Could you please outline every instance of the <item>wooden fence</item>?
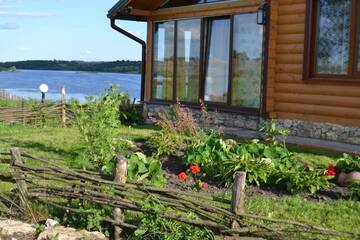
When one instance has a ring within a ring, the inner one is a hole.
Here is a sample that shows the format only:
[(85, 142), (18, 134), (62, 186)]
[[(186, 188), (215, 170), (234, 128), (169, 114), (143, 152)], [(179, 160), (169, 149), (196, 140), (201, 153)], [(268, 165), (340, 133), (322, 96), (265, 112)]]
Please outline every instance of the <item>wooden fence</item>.
[(45, 103), (26, 101), (22, 99), (10, 95), (1, 90), (0, 91), (0, 100), (3, 95), (8, 97), (4, 99), (13, 100), (18, 100), (18, 104), (16, 106), (8, 107), (0, 107), (0, 122), (7, 123), (33, 124), (37, 125), (41, 124), (45, 121), (50, 120), (57, 120), (62, 123), (66, 125), (66, 121), (71, 119), (75, 116), (70, 109), (70, 106), (66, 104), (65, 87), (61, 87), (61, 100), (59, 103), (55, 102)]
[(19, 97), (14, 95), (10, 94), (4, 90), (2, 89), (0, 89), (0, 99), (9, 100), (19, 100), (23, 99)]
[[(0, 153), (0, 162), (8, 164), (13, 168), (12, 173), (0, 174), (0, 181), (16, 183), (19, 197), (21, 203), (15, 203), (6, 196), (0, 195), (0, 207), (5, 208), (4, 212), (11, 212), (8, 206), (16, 206), (24, 212), (31, 212), (29, 201), (36, 201), (64, 211), (64, 220), (70, 212), (81, 215), (90, 215), (95, 213), (83, 209), (71, 207), (71, 201), (76, 200), (90, 202), (96, 204), (100, 207), (114, 208), (113, 217), (105, 217), (100, 220), (114, 225), (114, 239), (120, 239), (123, 229), (129, 229), (133, 230), (139, 228), (133, 223), (128, 223), (123, 210), (138, 212), (213, 230), (217, 234), (223, 236), (233, 236), (236, 240), (239, 236), (256, 237), (270, 239), (327, 239), (338, 236), (342, 238), (359, 239), (359, 235), (353, 233), (339, 232), (333, 230), (298, 222), (281, 219), (273, 219), (266, 217), (247, 213), (244, 206), (245, 196), (245, 185), (246, 173), (240, 172), (235, 175), (235, 179), (231, 204), (226, 200), (214, 197), (203, 193), (147, 186), (134, 182), (126, 182), (127, 162), (126, 158), (118, 157), (116, 170), (114, 175), (103, 175), (96, 172), (84, 170), (70, 169), (56, 165), (51, 160), (35, 157), (25, 153), (21, 154), (19, 148), (12, 148), (9, 153)], [(144, 202), (150, 199), (172, 210), (159, 212), (144, 206)], [(198, 218), (190, 218), (178, 212), (186, 213), (190, 211), (195, 214)], [(30, 159), (37, 164), (31, 165), (26, 162)]]

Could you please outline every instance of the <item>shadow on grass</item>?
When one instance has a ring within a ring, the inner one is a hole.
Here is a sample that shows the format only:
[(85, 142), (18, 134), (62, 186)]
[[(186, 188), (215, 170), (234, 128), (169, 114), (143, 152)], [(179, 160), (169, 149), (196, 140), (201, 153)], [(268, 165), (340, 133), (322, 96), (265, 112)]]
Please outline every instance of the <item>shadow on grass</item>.
[(25, 149), (30, 149), (37, 152), (42, 153), (50, 153), (55, 154), (61, 156), (65, 158), (69, 158), (74, 159), (78, 157), (80, 152), (82, 148), (80, 147), (75, 149), (67, 150), (62, 149), (55, 147), (46, 145), (42, 143), (34, 141), (30, 141), (12, 140), (2, 140), (2, 142), (5, 142), (9, 144), (9, 146), (13, 147), (17, 147)]

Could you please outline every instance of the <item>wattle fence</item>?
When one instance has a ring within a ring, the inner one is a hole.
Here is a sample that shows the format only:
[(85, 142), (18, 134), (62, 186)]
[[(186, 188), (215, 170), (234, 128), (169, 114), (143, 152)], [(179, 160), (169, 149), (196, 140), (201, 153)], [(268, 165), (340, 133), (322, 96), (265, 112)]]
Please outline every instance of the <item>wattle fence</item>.
[[(124, 215), (124, 211), (136, 212), (146, 214), (213, 230), (216, 235), (237, 237), (241, 236), (271, 239), (329, 239), (329, 237), (337, 237), (349, 239), (360, 239), (359, 235), (353, 233), (339, 232), (333, 230), (298, 222), (281, 219), (275, 219), (247, 213), (244, 206), (245, 198), (245, 187), (246, 173), (240, 172), (235, 175), (231, 202), (225, 199), (202, 193), (190, 191), (181, 191), (172, 189), (147, 186), (140, 183), (127, 181), (127, 159), (117, 156), (117, 167), (114, 175), (105, 175), (91, 171), (67, 168), (57, 165), (50, 159), (44, 159), (20, 152), (19, 148), (12, 148), (9, 153), (0, 153), (0, 163), (9, 165), (13, 171), (9, 173), (0, 173), (0, 182), (14, 183), (17, 187), (16, 193), (21, 201), (16, 202), (3, 194), (0, 194), (0, 210), (8, 214), (14, 211), (33, 214), (29, 202), (35, 201), (63, 211), (65, 222), (69, 213), (88, 216), (94, 213), (80, 207), (76, 208), (71, 201), (81, 201), (95, 204), (100, 208), (113, 208), (113, 215), (101, 218), (101, 221), (106, 222), (114, 226), (114, 239), (119, 239), (122, 232), (126, 229), (134, 230), (138, 228), (133, 222), (128, 222)], [(157, 211), (148, 207), (149, 200), (165, 206), (168, 211)], [(189, 212), (197, 217), (186, 217)]]
[(65, 104), (58, 104), (54, 103), (48, 104), (42, 104), (40, 103), (35, 105), (33, 104), (28, 105), (23, 102), (21, 106), (13, 107), (0, 107), (0, 122), (7, 123), (28, 124), (37, 125), (41, 124), (45, 121), (52, 120), (56, 120), (65, 124), (67, 120), (72, 119), (73, 115), (71, 111), (69, 106)]

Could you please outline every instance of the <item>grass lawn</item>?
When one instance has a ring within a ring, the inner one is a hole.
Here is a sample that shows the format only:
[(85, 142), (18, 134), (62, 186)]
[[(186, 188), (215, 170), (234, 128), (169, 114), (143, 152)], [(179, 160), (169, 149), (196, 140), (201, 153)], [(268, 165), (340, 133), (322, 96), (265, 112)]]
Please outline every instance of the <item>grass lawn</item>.
[[(294, 196), (274, 199), (270, 197), (260, 196), (256, 196), (247, 198), (247, 211), (274, 218), (282, 218), (301, 221), (320, 226), (332, 228), (337, 230), (360, 233), (360, 202), (348, 201), (343, 200), (328, 202), (321, 202), (306, 200), (299, 196)], [(41, 128), (33, 128), (21, 126), (0, 125), (0, 152), (8, 152), (11, 146), (19, 147), (21, 151), (38, 156), (56, 159), (63, 159), (62, 161), (57, 160), (65, 165), (70, 166), (72, 162), (80, 159), (81, 157), (79, 153), (82, 147), (79, 133), (76, 128), (71, 127), (63, 128), (55, 128), (51, 127)], [(295, 152), (297, 158), (315, 163), (324, 164), (333, 163), (335, 158), (339, 156), (339, 154), (320, 151), (308, 150), (291, 147), (291, 150)], [(130, 140), (145, 139), (149, 136), (156, 130), (152, 127), (123, 127), (118, 129), (119, 136)], [(0, 192), (8, 192), (12, 187), (8, 184), (0, 183)], [(6, 166), (0, 164), (0, 171), (9, 171)]]

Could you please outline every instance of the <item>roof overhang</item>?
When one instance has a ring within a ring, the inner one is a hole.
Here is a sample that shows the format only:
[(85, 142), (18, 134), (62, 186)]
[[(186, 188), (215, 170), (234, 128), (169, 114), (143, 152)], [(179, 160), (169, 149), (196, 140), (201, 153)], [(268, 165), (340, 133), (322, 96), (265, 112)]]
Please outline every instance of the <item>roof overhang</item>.
[(156, 10), (169, 0), (119, 0), (118, 3), (113, 6), (109, 11), (107, 17), (113, 19), (133, 20), (138, 21), (147, 21), (149, 15), (150, 17), (152, 11)]

